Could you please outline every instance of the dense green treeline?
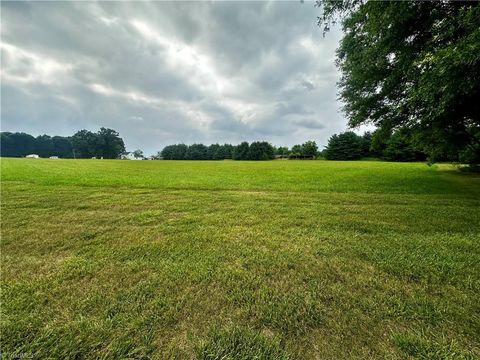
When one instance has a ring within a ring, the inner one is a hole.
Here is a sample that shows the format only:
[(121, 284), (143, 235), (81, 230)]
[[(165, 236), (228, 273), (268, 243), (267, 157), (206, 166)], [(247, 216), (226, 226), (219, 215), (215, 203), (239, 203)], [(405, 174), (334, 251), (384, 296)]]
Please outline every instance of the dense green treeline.
[(291, 149), (282, 146), (278, 147), (273, 146), (267, 142), (254, 142), (250, 144), (247, 141), (235, 146), (230, 144), (214, 144), (207, 146), (203, 144), (194, 144), (189, 146), (184, 144), (167, 145), (155, 158), (169, 160), (221, 160), (225, 159), (242, 160), (267, 160), (275, 158), (302, 159), (309, 159), (324, 158), (328, 160), (358, 160), (364, 158), (376, 158), (391, 161), (425, 161), (427, 156), (412, 145), (408, 138), (399, 132), (385, 134), (379, 131), (374, 132), (366, 132), (362, 135), (358, 135), (353, 132), (346, 132), (332, 135), (323, 151), (319, 151), (315, 141), (308, 141), (302, 144), (293, 145)]
[(114, 159), (119, 157), (125, 150), (124, 142), (117, 131), (103, 127), (96, 133), (86, 130), (81, 130), (69, 137), (42, 135), (35, 137), (29, 134), (16, 132), (15, 133), (7, 132), (0, 133), (0, 153), (2, 157), (23, 157), (29, 154), (36, 154), (43, 157), (57, 156), (61, 158), (91, 158), (93, 157)]
[(1, 157), (23, 157), (29, 154), (37, 154), (42, 157), (58, 156), (64, 158), (73, 158), (73, 150), (71, 141), (71, 137), (41, 135), (34, 138), (31, 134), (16, 132), (17, 133), (5, 132), (0, 133), (1, 149)]
[(273, 159), (275, 154), (275, 149), (270, 143), (262, 141), (264, 142), (253, 142), (250, 144), (247, 142), (243, 142), (236, 146), (229, 144), (213, 144), (209, 146), (201, 144), (195, 144), (188, 146), (184, 144), (168, 145), (157, 156), (166, 160), (221, 160), (225, 159), (242, 160), (266, 160)]
[(321, 155), (328, 160), (358, 160), (364, 158), (377, 158), (389, 161), (399, 161), (403, 162), (416, 161), (423, 161), (427, 159), (427, 155), (416, 148), (405, 135), (398, 131), (393, 133), (385, 133), (378, 130), (372, 133), (366, 132), (361, 136), (349, 131), (331, 136), (325, 149)]
[(241, 160), (268, 160), (276, 158), (316, 158), (319, 154), (317, 144), (313, 141), (308, 141), (300, 145), (294, 145), (291, 150), (287, 147), (276, 147), (265, 141), (257, 141), (252, 143), (244, 142), (237, 145), (225, 144), (212, 144), (208, 146), (201, 144), (194, 144), (189, 146), (184, 144), (167, 145), (162, 151), (157, 154), (156, 158), (168, 160), (222, 160), (226, 159)]
[[(282, 146), (276, 147), (265, 141), (243, 142), (237, 145), (227, 144), (212, 144), (208, 146), (198, 143), (190, 145), (182, 144), (168, 145), (152, 159), (179, 160), (268, 160), (276, 158), (303, 159), (324, 158), (328, 160), (356, 160), (364, 158), (377, 158), (392, 161), (422, 161), (426, 159), (426, 155), (414, 147), (407, 136), (400, 132), (388, 133), (378, 130), (372, 133), (367, 132), (362, 135), (358, 135), (353, 132), (347, 132), (332, 135), (323, 151), (319, 151), (316, 141), (307, 141), (302, 144), (295, 145), (290, 148)], [(25, 133), (19, 133), (1, 132), (1, 157), (23, 157), (29, 154), (36, 154), (42, 157), (57, 156), (61, 158), (89, 158), (93, 157), (111, 159), (119, 158), (126, 154), (124, 143), (118, 132), (111, 129), (102, 128), (96, 133), (86, 130), (80, 130), (70, 137), (41, 135), (36, 137)], [(137, 150), (138, 158), (144, 158), (142, 150)]]

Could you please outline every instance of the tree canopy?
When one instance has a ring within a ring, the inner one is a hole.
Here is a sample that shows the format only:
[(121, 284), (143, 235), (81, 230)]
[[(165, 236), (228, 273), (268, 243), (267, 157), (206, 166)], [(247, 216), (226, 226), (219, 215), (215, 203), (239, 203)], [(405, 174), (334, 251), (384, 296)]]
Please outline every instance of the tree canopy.
[(166, 160), (222, 160), (226, 159), (243, 160), (266, 160), (274, 158), (274, 149), (272, 145), (267, 142), (253, 142), (250, 144), (247, 142), (243, 142), (236, 146), (229, 144), (212, 144), (208, 146), (201, 144), (193, 144), (189, 146), (184, 144), (168, 145), (160, 152), (161, 157)]
[(244, 160), (248, 159), (249, 143), (247, 142), (242, 142), (242, 143), (234, 147), (232, 157), (235, 160)]
[(70, 137), (40, 135), (35, 138), (31, 135), (24, 133), (1, 132), (1, 156), (8, 157), (23, 157), (32, 153), (37, 154), (41, 157), (57, 156), (61, 158), (82, 158), (101, 157), (113, 159), (118, 158), (121, 153), (125, 152), (125, 148), (123, 140), (115, 130), (104, 128), (102, 127), (98, 132), (94, 133), (87, 130), (81, 130)]
[(114, 159), (119, 157), (119, 155), (125, 152), (125, 146), (123, 140), (115, 130), (102, 127), (95, 135), (97, 139), (97, 146), (96, 150), (97, 156), (103, 157), (109, 159)]
[(258, 142), (252, 142), (249, 147), (249, 149), (247, 153), (247, 158), (243, 160), (269, 160), (273, 158), (274, 156), (274, 151), (273, 147), (270, 143), (266, 142), (260, 142), (256, 141)]
[(25, 156), (32, 153), (35, 153), (37, 149), (36, 146), (36, 139), (32, 135), (21, 132), (12, 133), (10, 132), (2, 132), (0, 136), (1, 152), (1, 156), (6, 157), (18, 157)]
[(407, 137), (433, 159), (445, 158), (473, 163), (478, 163), (480, 159), (480, 107), (478, 101), (480, 94), (480, 2), (433, 1), (381, 2), (357, 0), (341, 1), (320, 0), (316, 3), (323, 9), (319, 22), (325, 32), (340, 17), (344, 33), (337, 52), (337, 65), (341, 71), (340, 96), (345, 104), (344, 109), (351, 128), (370, 123), (386, 131), (402, 129)]
[(353, 132), (346, 132), (339, 134), (335, 134), (330, 137), (328, 144), (325, 150), (325, 155), (326, 159), (331, 160), (356, 160), (362, 158), (364, 155), (363, 150), (363, 146), (362, 137), (358, 136)]
[(425, 161), (426, 155), (414, 146), (403, 132), (399, 130), (392, 133), (390, 132), (385, 133), (380, 128), (373, 133), (366, 132), (361, 136), (349, 131), (331, 136), (325, 149), (323, 154), (327, 160), (358, 160), (364, 158), (376, 158), (391, 161), (398, 161), (402, 162), (413, 161)]
[(72, 145), (69, 137), (42, 135), (35, 137), (29, 134), (16, 132), (17, 133), (3, 132), (0, 134), (1, 156), (6, 157), (23, 157), (29, 154), (37, 154), (42, 157), (59, 156), (57, 157), (68, 158), (73, 157)]
[(74, 134), (71, 139), (75, 157), (82, 158), (101, 157), (109, 159), (113, 159), (118, 158), (121, 154), (125, 152), (125, 148), (123, 140), (115, 130), (104, 128), (102, 127), (98, 132), (94, 133), (87, 130), (81, 130)]

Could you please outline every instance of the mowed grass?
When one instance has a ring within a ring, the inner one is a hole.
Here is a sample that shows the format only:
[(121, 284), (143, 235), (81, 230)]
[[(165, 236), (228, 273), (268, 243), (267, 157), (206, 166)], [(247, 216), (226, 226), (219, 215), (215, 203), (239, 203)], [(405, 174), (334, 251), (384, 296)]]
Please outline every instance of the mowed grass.
[(33, 358), (282, 359), (475, 359), (480, 357), (480, 176), (461, 173), (447, 165), (429, 166), (417, 163), (294, 161), (246, 162), (210, 162), (1, 159), (2, 238), (1, 243), (1, 351), (3, 357), (28, 356)]

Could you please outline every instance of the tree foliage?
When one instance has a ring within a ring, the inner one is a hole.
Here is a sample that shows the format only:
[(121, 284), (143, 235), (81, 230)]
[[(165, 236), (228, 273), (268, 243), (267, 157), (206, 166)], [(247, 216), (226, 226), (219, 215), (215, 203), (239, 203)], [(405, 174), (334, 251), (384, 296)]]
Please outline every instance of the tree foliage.
[(0, 136), (1, 150), (1, 157), (22, 157), (32, 153), (36, 153), (37, 150), (35, 137), (29, 134), (17, 132), (16, 133), (6, 132), (2, 132)]
[(163, 150), (159, 153), (161, 157), (166, 160), (216, 160), (231, 159), (232, 157), (233, 146), (229, 144), (219, 145), (221, 144), (213, 144), (208, 147), (202, 144), (195, 144), (188, 146), (184, 144), (177, 144), (165, 146)]
[(102, 127), (95, 135), (96, 139), (96, 145), (95, 152), (97, 157), (102, 157), (108, 159), (114, 159), (119, 157), (125, 150), (125, 146), (123, 140), (115, 130)]
[(118, 158), (121, 154), (125, 152), (125, 148), (123, 140), (119, 135), (119, 133), (114, 130), (102, 127), (98, 132), (94, 133), (85, 129), (79, 131), (72, 136), (71, 141), (73, 146), (74, 156), (78, 158), (90, 158), (92, 157), (112, 159)]
[(47, 135), (42, 135), (35, 137), (25, 133), (20, 133), (2, 132), (0, 141), (1, 145), (1, 156), (8, 157), (23, 157), (29, 154), (37, 154), (42, 157), (58, 156), (64, 158), (73, 158), (72, 145), (69, 137), (65, 137), (57, 136), (51, 137)]
[(73, 135), (71, 140), (74, 151), (74, 156), (78, 158), (90, 158), (96, 156), (97, 139), (94, 133), (90, 131), (84, 129), (77, 132)]
[(373, 134), (369, 132), (364, 133), (361, 137), (353, 132), (346, 132), (339, 134), (334, 134), (329, 140), (323, 154), (327, 160), (356, 160), (368, 157), (373, 157), (390, 161), (398, 161), (402, 162), (413, 161), (425, 161), (426, 155), (422, 152), (410, 141), (410, 137), (404, 131), (386, 132), (377, 129)]
[(40, 135), (35, 138), (31, 135), (24, 133), (1, 132), (1, 156), (8, 157), (23, 157), (29, 154), (37, 154), (41, 157), (57, 156), (61, 158), (70, 158), (74, 157), (81, 158), (101, 157), (108, 158), (118, 158), (121, 153), (125, 151), (124, 143), (117, 132), (111, 129), (102, 128), (96, 133), (86, 130), (80, 130), (71, 137)]
[(277, 155), (282, 156), (286, 156), (290, 154), (290, 149), (289, 151), (288, 147), (284, 147), (280, 146), (281, 147), (275, 147), (274, 150), (274, 154)]
[(72, 158), (73, 156), (73, 149), (70, 137), (54, 136), (51, 139), (53, 146), (52, 154), (49, 156), (57, 156), (61, 158)]
[(187, 151), (186, 154), (186, 159), (191, 160), (208, 160), (208, 147), (202, 144), (194, 144), (189, 146)]
[(353, 132), (344, 132), (344, 133), (332, 135), (328, 141), (325, 151), (325, 155), (326, 159), (331, 160), (358, 160), (364, 156), (363, 149), (363, 142), (362, 137), (357, 135)]
[(337, 18), (341, 19), (344, 35), (337, 52), (337, 66), (341, 69), (340, 95), (345, 104), (344, 110), (352, 128), (369, 122), (386, 131), (398, 129), (407, 130), (406, 134), (433, 159), (445, 158), (475, 162), (480, 156), (480, 108), (478, 104), (480, 93), (480, 2), (433, 1), (383, 2), (352, 0), (348, 1), (317, 1), (323, 10), (318, 22), (326, 32)]
[(145, 158), (143, 151), (141, 149), (137, 149), (132, 152), (132, 154), (133, 156), (138, 159), (138, 158), (143, 159)]
[(301, 149), (301, 154), (305, 156), (316, 157), (318, 152), (318, 147), (315, 141), (308, 141), (304, 143), (303, 142)]
[(250, 160), (268, 160), (273, 159), (274, 155), (274, 151), (273, 147), (270, 143), (266, 142), (260, 142), (256, 141), (258, 142), (252, 142), (249, 147), (249, 149), (247, 153), (247, 159)]
[(234, 147), (232, 157), (235, 160), (248, 160), (249, 144), (248, 142), (242, 142), (242, 143)]
[(408, 140), (408, 137), (407, 137), (399, 131), (398, 131), (393, 134), (390, 137), (386, 142), (385, 147), (383, 151), (383, 159), (390, 161), (397, 161), (404, 162), (420, 160), (424, 160), (424, 156), (416, 150)]
[(164, 147), (160, 154), (163, 159), (168, 160), (222, 160), (226, 159), (245, 160), (266, 160), (274, 158), (274, 149), (272, 145), (267, 142), (253, 142), (251, 145), (247, 142), (243, 142), (236, 146), (229, 144), (212, 144), (208, 146), (201, 144), (193, 144), (189, 146), (183, 144), (169, 145)]
[(297, 144), (293, 146), (292, 145), (291, 151), (288, 152), (288, 155), (290, 155), (290, 158), (298, 158), (300, 155), (300, 158), (314, 158), (318, 156), (318, 147), (315, 141), (314, 141), (309, 140), (302, 144)]
[(302, 146), (300, 144), (296, 144), (292, 146), (291, 150), (291, 154), (300, 155), (301, 155), (302, 151)]

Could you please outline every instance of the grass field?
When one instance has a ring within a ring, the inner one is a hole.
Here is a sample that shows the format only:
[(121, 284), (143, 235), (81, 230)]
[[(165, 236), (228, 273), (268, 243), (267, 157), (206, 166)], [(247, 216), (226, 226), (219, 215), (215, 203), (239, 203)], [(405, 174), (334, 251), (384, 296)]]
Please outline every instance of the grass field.
[(480, 176), (457, 172), (452, 166), (411, 163), (300, 161), (244, 162), (206, 162), (2, 159), (1, 324), (1, 354), (6, 358), (18, 356), (47, 359), (99, 358), (260, 359), (473, 359), (480, 358)]

